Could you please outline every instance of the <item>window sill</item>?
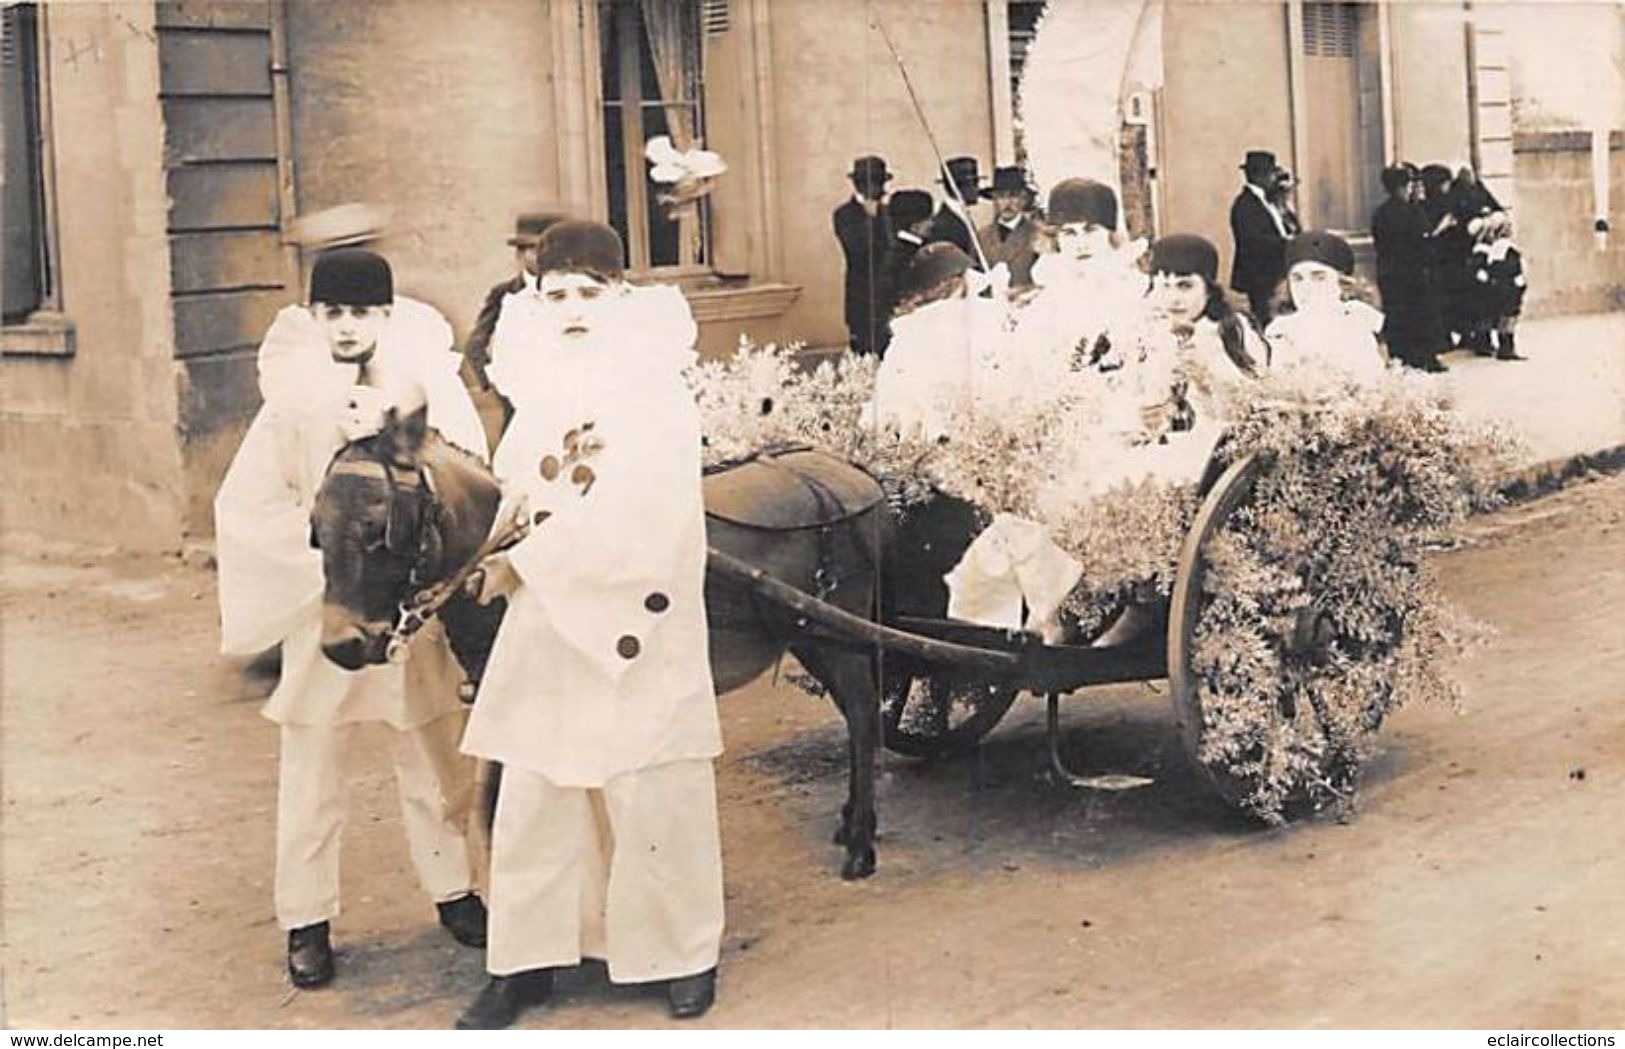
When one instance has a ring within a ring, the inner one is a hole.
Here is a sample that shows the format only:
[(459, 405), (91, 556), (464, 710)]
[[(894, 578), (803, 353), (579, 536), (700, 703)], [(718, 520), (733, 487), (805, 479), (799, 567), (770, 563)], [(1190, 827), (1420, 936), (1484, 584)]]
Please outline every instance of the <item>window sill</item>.
[(700, 286), (684, 288), (684, 294), (688, 299), (696, 322), (700, 324), (777, 317), (787, 312), (799, 296), (801, 286), (778, 283), (753, 284)]
[(75, 328), (71, 319), (62, 313), (41, 311), (33, 314), (23, 323), (0, 326), (0, 357), (73, 357), (75, 350)]

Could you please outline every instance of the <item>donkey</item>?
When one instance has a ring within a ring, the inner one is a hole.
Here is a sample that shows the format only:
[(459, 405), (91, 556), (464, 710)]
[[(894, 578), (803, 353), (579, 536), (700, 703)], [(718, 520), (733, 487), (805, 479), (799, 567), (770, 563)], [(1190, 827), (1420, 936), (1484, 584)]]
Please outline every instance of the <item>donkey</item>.
[[(501, 496), (495, 479), (481, 462), (445, 443), (420, 414), (391, 420), (381, 434), (349, 444), (336, 455), (312, 508), (312, 539), (322, 552), (325, 582), (322, 648), (328, 659), (349, 670), (385, 661), (399, 608), (417, 592), (465, 568), (493, 529)], [(716, 549), (823, 602), (870, 620), (880, 615), (880, 569), (890, 534), (884, 497), (876, 481), (857, 468), (811, 451), (753, 457), (705, 477), (708, 541)], [(876, 870), (874, 770), (879, 731), (879, 652), (818, 637), (802, 617), (764, 598), (738, 577), (712, 568), (705, 581), (712, 673), (720, 695), (758, 678), (788, 651), (826, 688), (847, 724), (849, 765), (848, 791), (835, 841), (845, 847), (842, 878), (865, 878)], [(458, 594), (439, 611), (455, 652), (476, 688), (501, 616)]]

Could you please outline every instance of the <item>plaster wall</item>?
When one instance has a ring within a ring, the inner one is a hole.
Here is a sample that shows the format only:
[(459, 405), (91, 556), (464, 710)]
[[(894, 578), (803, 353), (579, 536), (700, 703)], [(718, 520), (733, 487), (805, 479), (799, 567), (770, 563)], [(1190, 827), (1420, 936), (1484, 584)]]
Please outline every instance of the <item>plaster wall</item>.
[(135, 550), (177, 550), (182, 542), (180, 454), (175, 434), (177, 379), (169, 298), (170, 277), (162, 164), (163, 128), (159, 105), (157, 38), (151, 3), (43, 5), (47, 52), (41, 57), (49, 87), (48, 131), (53, 155), (62, 310), (74, 325), (72, 356), (0, 357), (0, 484), (5, 492), (4, 528), (66, 541), (116, 545)]

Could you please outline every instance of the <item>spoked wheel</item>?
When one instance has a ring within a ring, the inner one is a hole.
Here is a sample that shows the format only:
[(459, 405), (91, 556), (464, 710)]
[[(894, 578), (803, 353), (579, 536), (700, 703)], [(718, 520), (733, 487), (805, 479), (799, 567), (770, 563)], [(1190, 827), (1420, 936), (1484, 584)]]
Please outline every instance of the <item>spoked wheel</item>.
[(887, 749), (912, 757), (935, 757), (967, 750), (980, 741), (1001, 719), (1016, 699), (1017, 689), (1008, 683), (965, 681), (917, 674), (901, 669), (887, 674), (882, 691), (882, 740)]
[(1212, 767), (1201, 759), (1201, 747), (1208, 720), (1202, 701), (1202, 679), (1195, 666), (1194, 654), (1197, 629), (1207, 603), (1208, 547), (1230, 518), (1249, 498), (1262, 468), (1259, 460), (1250, 456), (1232, 463), (1216, 480), (1199, 509), (1181, 551), (1177, 576), (1171, 599), (1168, 629), (1168, 663), (1170, 688), (1184, 750), (1228, 803), (1240, 807), (1254, 794), (1257, 784), (1250, 778)]

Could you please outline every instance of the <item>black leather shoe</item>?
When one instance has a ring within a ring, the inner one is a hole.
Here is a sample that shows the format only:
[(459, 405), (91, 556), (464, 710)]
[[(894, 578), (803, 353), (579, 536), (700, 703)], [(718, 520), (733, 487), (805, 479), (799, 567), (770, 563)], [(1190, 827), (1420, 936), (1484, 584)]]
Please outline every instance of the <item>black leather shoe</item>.
[(704, 1015), (714, 1003), (716, 995), (716, 968), (695, 975), (671, 980), (667, 989), (670, 1014), (676, 1019), (692, 1019)]
[(553, 989), (553, 973), (547, 969), (535, 969), (504, 976), (493, 976), (474, 1001), (456, 1021), (455, 1028), (461, 1030), (500, 1030), (510, 1027), (524, 1009), (543, 1004), (551, 998)]
[(292, 930), (288, 933), (288, 953), (287, 966), (290, 979), (294, 986), (303, 989), (315, 989), (328, 984), (334, 976), (334, 959), (330, 941), (330, 925), (326, 921)]
[(437, 903), (440, 924), (447, 929), (458, 943), (471, 947), (485, 947), (487, 940), (487, 910), (480, 898), (471, 892), (453, 900)]

